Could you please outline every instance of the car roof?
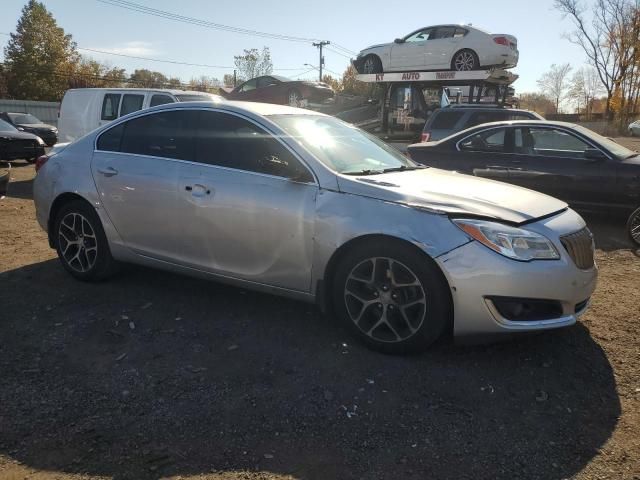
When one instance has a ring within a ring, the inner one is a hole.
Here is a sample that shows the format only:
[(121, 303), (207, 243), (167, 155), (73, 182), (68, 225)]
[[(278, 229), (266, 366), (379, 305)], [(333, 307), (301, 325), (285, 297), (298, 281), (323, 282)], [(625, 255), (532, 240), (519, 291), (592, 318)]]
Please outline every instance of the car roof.
[(216, 108), (238, 113), (249, 113), (262, 116), (279, 115), (303, 115), (326, 116), (325, 114), (305, 109), (267, 103), (223, 100), (224, 101), (210, 101), (185, 102), (165, 104), (142, 111), (155, 111), (159, 110), (180, 108), (209, 107), (215, 106)]
[(83, 91), (114, 91), (137, 92), (154, 92), (167, 93), (175, 95), (198, 95), (202, 96), (211, 95), (216, 95), (207, 92), (186, 90), (173, 89), (153, 88), (134, 88), (118, 87), (114, 88), (94, 87), (89, 88), (83, 88), (71, 89), (67, 90), (68, 92)]
[(489, 32), (479, 28), (475, 27), (472, 25), (450, 23), (448, 24), (443, 24), (431, 25), (416, 29), (412, 33), (412, 34), (429, 28), (452, 27), (462, 28), (468, 30), (474, 30), (479, 31), (485, 33), (489, 33)]

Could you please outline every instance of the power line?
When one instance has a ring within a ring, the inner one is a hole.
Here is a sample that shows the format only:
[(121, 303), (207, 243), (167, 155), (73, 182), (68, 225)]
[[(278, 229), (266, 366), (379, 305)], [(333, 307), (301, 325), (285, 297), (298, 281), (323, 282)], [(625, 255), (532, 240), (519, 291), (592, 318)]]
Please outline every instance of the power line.
[[(233, 70), (237, 67), (225, 66), (184, 62), (172, 60), (166, 60), (154, 58), (130, 55), (83, 47), (79, 47), (75, 47), (79, 50), (122, 57), (142, 60), (156, 62), (181, 65), (202, 67)], [(273, 71), (298, 71), (303, 70), (303, 68), (278, 68)], [(10, 33), (0, 32), (1, 35), (10, 36)]]
[(213, 29), (227, 31), (235, 33), (295, 42), (309, 43), (319, 41), (319, 39), (313, 38), (298, 37), (294, 36), (264, 32), (248, 29), (215, 23), (191, 17), (180, 15), (170, 12), (149, 7), (125, 0), (97, 0), (98, 2), (141, 13), (167, 19), (200, 26)]
[(332, 48), (326, 46), (327, 50), (331, 51), (331, 52), (346, 58), (349, 59), (351, 59), (351, 56), (347, 55), (336, 50)]

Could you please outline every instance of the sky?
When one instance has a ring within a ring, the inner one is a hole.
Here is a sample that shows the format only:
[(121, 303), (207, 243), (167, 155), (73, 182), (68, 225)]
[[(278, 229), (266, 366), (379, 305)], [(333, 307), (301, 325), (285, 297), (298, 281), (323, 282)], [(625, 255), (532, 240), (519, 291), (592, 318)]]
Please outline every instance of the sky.
[[(304, 38), (321, 39), (333, 42), (325, 52), (325, 68), (329, 74), (340, 76), (349, 63), (349, 55), (341, 47), (356, 52), (372, 44), (385, 43), (421, 27), (444, 23), (472, 24), (491, 32), (511, 34), (517, 36), (520, 53), (520, 63), (513, 71), (521, 76), (514, 85), (517, 93), (537, 91), (536, 81), (552, 64), (571, 63), (575, 70), (584, 66), (585, 58), (581, 49), (562, 37), (564, 33), (572, 30), (572, 24), (553, 8), (553, 0), (457, 0), (451, 4), (429, 0), (407, 6), (387, 0), (325, 0), (321, 2), (304, 0), (245, 0), (241, 2), (227, 1), (182, 0), (178, 2), (166, 0), (131, 0), (146, 6), (223, 25)], [(211, 29), (127, 10), (96, 0), (43, 0), (65, 32), (71, 34), (79, 47), (142, 57), (218, 66), (227, 68), (198, 67), (138, 60), (81, 50), (83, 55), (126, 69), (129, 74), (138, 67), (156, 70), (187, 82), (190, 78), (205, 75), (222, 79), (224, 74), (233, 72), (233, 57), (242, 53), (244, 49), (270, 47), (275, 73), (294, 78), (317, 79), (318, 49), (307, 42), (295, 42)], [(9, 39), (6, 34), (14, 31), (26, 0), (2, 0), (2, 14), (0, 18), (0, 58)]]

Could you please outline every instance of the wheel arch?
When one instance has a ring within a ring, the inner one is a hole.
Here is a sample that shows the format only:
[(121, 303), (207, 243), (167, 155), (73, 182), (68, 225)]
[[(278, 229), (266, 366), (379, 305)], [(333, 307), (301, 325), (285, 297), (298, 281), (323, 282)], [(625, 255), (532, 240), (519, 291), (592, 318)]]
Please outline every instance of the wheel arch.
[(55, 248), (55, 236), (53, 232), (55, 218), (62, 207), (67, 204), (74, 201), (82, 201), (91, 206), (91, 204), (87, 199), (76, 193), (72, 192), (65, 192), (58, 195), (52, 203), (47, 220), (47, 232), (49, 244), (51, 248)]
[(448, 326), (448, 330), (452, 332), (453, 322), (453, 298), (451, 294), (451, 288), (446, 276), (436, 261), (427, 253), (422, 249), (410, 241), (393, 235), (377, 234), (365, 234), (351, 239), (343, 244), (335, 250), (326, 265), (323, 277), (318, 283), (316, 290), (317, 303), (323, 312), (332, 313), (331, 295), (333, 283), (337, 268), (341, 260), (352, 250), (365, 243), (373, 241), (388, 241), (409, 247), (409, 248), (426, 261), (431, 263), (443, 283), (447, 288), (448, 296), (447, 300), (449, 313)]
[(460, 53), (464, 51), (468, 51), (472, 53), (474, 56), (477, 62), (477, 68), (480, 69), (481, 67), (480, 57), (478, 53), (473, 49), (468, 47), (457, 49), (451, 57), (451, 60), (450, 65), (452, 70), (455, 70), (454, 61), (455, 61), (455, 57)]

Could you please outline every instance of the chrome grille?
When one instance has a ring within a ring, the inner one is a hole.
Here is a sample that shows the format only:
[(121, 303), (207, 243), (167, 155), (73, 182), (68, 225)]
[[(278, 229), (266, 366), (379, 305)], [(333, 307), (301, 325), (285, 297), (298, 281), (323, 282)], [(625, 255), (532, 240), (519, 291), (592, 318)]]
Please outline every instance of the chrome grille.
[(585, 270), (594, 267), (594, 247), (593, 236), (587, 227), (586, 227), (579, 231), (560, 237), (561, 242), (568, 253), (578, 268)]

